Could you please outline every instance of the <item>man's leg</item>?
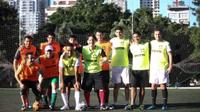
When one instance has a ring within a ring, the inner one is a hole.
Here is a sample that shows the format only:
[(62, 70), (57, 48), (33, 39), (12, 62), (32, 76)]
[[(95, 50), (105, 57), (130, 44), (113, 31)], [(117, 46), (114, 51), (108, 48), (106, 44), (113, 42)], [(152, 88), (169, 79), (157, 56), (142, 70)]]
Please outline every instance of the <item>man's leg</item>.
[(162, 110), (166, 110), (167, 108), (167, 103), (168, 97), (168, 93), (167, 89), (166, 84), (160, 84), (161, 90), (162, 90), (163, 104)]

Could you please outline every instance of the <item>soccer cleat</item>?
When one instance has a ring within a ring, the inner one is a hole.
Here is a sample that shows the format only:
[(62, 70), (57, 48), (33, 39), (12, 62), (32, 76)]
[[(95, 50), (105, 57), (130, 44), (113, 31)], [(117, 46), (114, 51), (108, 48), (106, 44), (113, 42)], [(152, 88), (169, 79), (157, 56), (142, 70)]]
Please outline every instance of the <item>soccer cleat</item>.
[(69, 106), (67, 105), (65, 105), (61, 107), (60, 110), (63, 110), (61, 111), (65, 110), (69, 110)]
[(117, 107), (115, 106), (117, 105), (113, 104), (108, 108), (111, 110), (115, 109)]
[(21, 109), (21, 111), (26, 111), (28, 108), (24, 106), (22, 106)]
[(133, 110), (134, 109), (134, 105), (126, 105), (124, 109), (125, 110)]
[(165, 105), (163, 105), (161, 109), (162, 110), (167, 110), (167, 106)]
[(151, 105), (151, 106), (147, 108), (147, 110), (151, 110), (156, 109), (156, 106), (155, 105)]
[(140, 105), (139, 108), (142, 112), (144, 109), (144, 105)]
[(100, 110), (104, 111), (105, 109), (106, 111), (106, 106), (102, 105), (101, 107), (100, 105)]

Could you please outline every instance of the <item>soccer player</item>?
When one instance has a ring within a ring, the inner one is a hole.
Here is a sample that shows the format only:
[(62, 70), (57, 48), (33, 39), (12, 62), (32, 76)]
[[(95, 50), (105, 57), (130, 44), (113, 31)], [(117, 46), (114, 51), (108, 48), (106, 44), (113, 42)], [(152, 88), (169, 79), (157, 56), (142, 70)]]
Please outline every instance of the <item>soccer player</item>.
[[(34, 61), (34, 57), (32, 53), (26, 53), (25, 57), (24, 58), (17, 69), (15, 73), (15, 77), (18, 83), (19, 83), (20, 89), (21, 98), (23, 106), (21, 109), (23, 111), (27, 109), (26, 102), (25, 102), (27, 94), (27, 90), (30, 88), (31, 88), (36, 97), (36, 101), (38, 101), (39, 103), (40, 97), (40, 92), (37, 90), (41, 88), (42, 76), (42, 72), (39, 64), (35, 62)], [(38, 82), (39, 80), (39, 84)]]
[(124, 38), (123, 33), (123, 29), (121, 27), (117, 27), (115, 30), (115, 33), (116, 37), (112, 38), (110, 41), (112, 45), (112, 54), (111, 58), (112, 74), (112, 82), (114, 83), (114, 87), (113, 94), (114, 103), (111, 109), (115, 108), (115, 106), (117, 102), (118, 93), (119, 89), (120, 83), (123, 82), (125, 86), (125, 99), (127, 104), (128, 104), (129, 98), (129, 82), (130, 84), (129, 77), (129, 61), (128, 57), (129, 45), (129, 40)]
[(69, 98), (68, 92), (67, 94), (65, 93), (66, 89), (68, 89), (70, 90), (72, 84), (75, 90), (74, 96), (76, 104), (75, 110), (77, 111), (81, 110), (80, 99), (80, 75), (78, 74), (79, 60), (75, 52), (72, 44), (68, 43), (63, 49), (64, 51), (60, 58), (59, 65), (59, 71), (60, 83), (61, 95), (64, 105), (65, 106), (61, 107), (61, 110), (65, 110), (69, 109), (69, 105), (68, 104), (69, 100), (68, 96)]
[[(27, 53), (32, 53), (35, 58), (36, 54), (36, 48), (33, 44), (32, 46), (32, 37), (30, 36), (25, 36), (23, 40), (23, 42), (19, 47), (16, 52), (14, 57), (13, 64), (14, 72), (16, 72), (18, 68), (18, 67), (21, 63), (22, 59), (23, 59), (25, 58)], [(21, 106), (23, 107), (30, 108), (28, 98), (28, 94), (29, 90), (27, 88), (27, 92), (26, 96), (24, 93), (25, 105)]]
[[(102, 69), (100, 65), (100, 63), (108, 62), (107, 61), (106, 55), (102, 48), (96, 45), (95, 46), (96, 38), (96, 37), (92, 35), (89, 35), (87, 41), (88, 45), (82, 47), (82, 49), (78, 51), (82, 53), (84, 62), (84, 75), (82, 83), (82, 89), (84, 90), (84, 94), (87, 105), (87, 110), (90, 106), (90, 93), (92, 89), (93, 85), (95, 90), (95, 91), (99, 90), (100, 104), (100, 110), (105, 110), (105, 94), (103, 82), (103, 78), (101, 74)], [(102, 58), (101, 60), (99, 59)]]
[[(57, 53), (53, 52), (54, 50), (52, 46), (51, 45), (47, 45), (45, 48), (45, 54), (40, 56), (37, 60), (39, 64), (41, 64), (42, 65), (44, 70), (42, 87), (42, 95), (43, 105), (44, 107), (48, 107), (48, 104), (50, 110), (54, 110), (55, 109), (55, 105), (57, 96), (58, 80), (59, 73), (58, 68), (59, 57)], [(48, 102), (47, 98), (48, 94), (48, 89), (52, 90), (51, 91), (51, 97), (49, 99), (50, 105)]]
[(140, 88), (139, 93), (139, 101), (140, 109), (143, 110), (144, 108), (143, 101), (145, 94), (145, 86), (148, 86), (148, 79), (149, 61), (149, 42), (148, 42), (141, 38), (141, 37), (140, 33), (136, 32), (132, 35), (132, 41), (130, 46), (130, 50), (132, 55), (132, 72), (131, 89), (131, 94), (130, 99), (131, 97), (130, 103), (131, 104), (127, 106), (126, 105), (125, 110), (131, 110), (135, 108), (135, 102), (137, 94), (137, 87), (139, 87)]
[(162, 39), (161, 31), (159, 29), (155, 29), (154, 32), (154, 36), (155, 40), (152, 40), (151, 43), (151, 50), (150, 67), (150, 77), (149, 82), (151, 83), (152, 95), (152, 105), (148, 108), (146, 109), (155, 109), (156, 107), (157, 88), (158, 85), (160, 85), (161, 91), (162, 89), (163, 103), (162, 110), (166, 110), (167, 108), (167, 103), (168, 95), (167, 86), (169, 75), (172, 69), (172, 56), (171, 49), (169, 44), (170, 43)]
[(55, 54), (56, 52), (59, 56), (60, 55), (61, 47), (60, 49), (60, 44), (59, 43), (55, 41), (55, 34), (51, 33), (49, 34), (48, 34), (47, 38), (47, 42), (44, 42), (40, 44), (41, 55), (45, 54), (45, 48), (47, 45), (51, 45), (53, 47)]
[[(108, 109), (109, 95), (109, 85), (110, 77), (110, 73), (109, 69), (110, 69), (108, 61), (107, 63), (103, 63), (102, 66), (102, 73), (101, 73), (103, 76), (103, 81), (105, 82), (103, 82), (105, 86), (104, 88), (105, 90), (105, 104)], [(111, 44), (110, 42), (105, 40), (103, 36), (102, 32), (98, 31), (97, 30), (96, 35), (97, 40), (96, 45), (100, 46), (104, 51), (106, 54), (108, 60), (110, 57), (111, 48)], [(99, 93), (97, 90), (97, 94)], [(98, 96), (99, 100), (100, 102), (100, 99)]]

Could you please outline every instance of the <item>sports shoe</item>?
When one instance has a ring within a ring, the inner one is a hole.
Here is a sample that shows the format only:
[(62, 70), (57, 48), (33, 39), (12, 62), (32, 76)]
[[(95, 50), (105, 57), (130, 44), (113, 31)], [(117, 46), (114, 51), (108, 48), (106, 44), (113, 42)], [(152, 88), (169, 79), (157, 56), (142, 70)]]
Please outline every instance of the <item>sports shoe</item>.
[(112, 110), (116, 108), (116, 105), (115, 104), (111, 104), (113, 105), (109, 106), (109, 109)]
[(69, 110), (69, 106), (67, 105), (65, 105), (61, 107), (60, 110), (63, 110), (61, 111), (65, 110)]
[(101, 105), (99, 109), (103, 111), (107, 109), (106, 108), (105, 105), (102, 105), (102, 107)]
[(28, 108), (26, 106), (22, 106), (21, 109), (21, 111), (26, 111)]
[(134, 109), (134, 105), (126, 105), (124, 109), (125, 110), (133, 110)]
[(55, 107), (50, 105), (49, 108), (51, 110), (55, 110)]
[(151, 105), (151, 106), (147, 108), (147, 110), (151, 110), (156, 109), (156, 105)]
[(141, 111), (144, 110), (144, 105), (140, 105), (139, 108)]
[(167, 105), (163, 105), (161, 109), (162, 110), (167, 110)]

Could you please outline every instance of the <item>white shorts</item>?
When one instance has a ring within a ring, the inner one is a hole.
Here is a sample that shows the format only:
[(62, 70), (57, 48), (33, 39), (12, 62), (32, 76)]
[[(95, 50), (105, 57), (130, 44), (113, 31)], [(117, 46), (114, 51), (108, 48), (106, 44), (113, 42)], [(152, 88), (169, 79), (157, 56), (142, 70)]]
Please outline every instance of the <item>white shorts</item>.
[(125, 84), (129, 84), (130, 83), (130, 79), (129, 68), (127, 67), (112, 67), (112, 81), (114, 84), (118, 84), (123, 82)]
[(165, 71), (167, 70), (150, 70), (150, 72), (149, 83), (154, 84), (168, 84), (169, 82), (169, 74)]

